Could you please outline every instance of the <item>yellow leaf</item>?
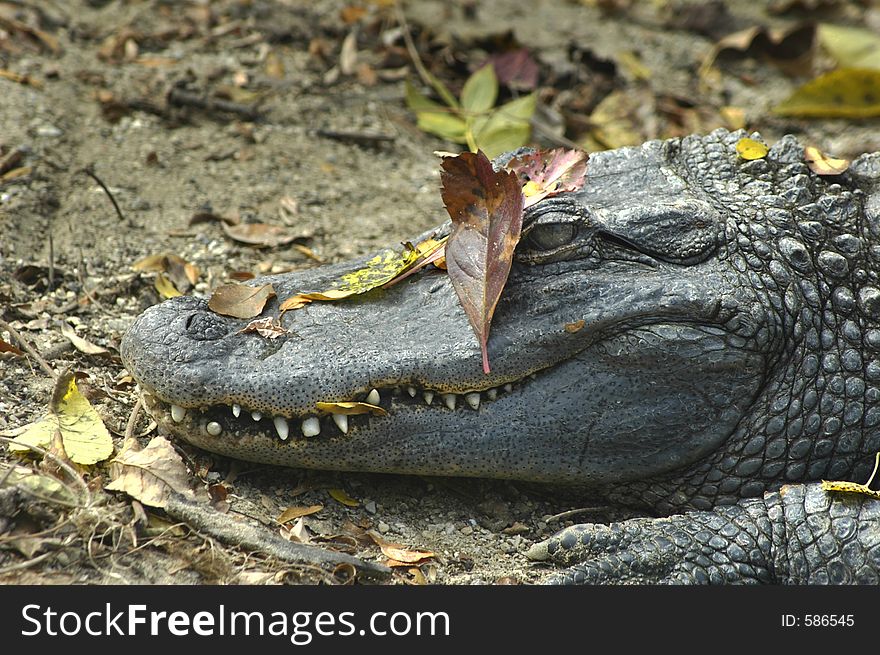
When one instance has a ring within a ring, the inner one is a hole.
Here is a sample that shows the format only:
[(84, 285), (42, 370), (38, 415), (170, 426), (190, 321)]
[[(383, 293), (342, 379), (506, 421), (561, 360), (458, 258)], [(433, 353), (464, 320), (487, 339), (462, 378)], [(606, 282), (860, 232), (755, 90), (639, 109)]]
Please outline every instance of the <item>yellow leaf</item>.
[(157, 276), (154, 284), (156, 289), (162, 298), (167, 299), (183, 295), (174, 285), (171, 281), (165, 274), (160, 272)]
[(754, 160), (766, 157), (769, 151), (766, 145), (750, 138), (742, 138), (737, 142), (736, 147), (737, 154), (743, 159), (748, 160)]
[(349, 415), (357, 415), (369, 413), (376, 416), (383, 416), (387, 415), (387, 411), (376, 405), (367, 403), (346, 401), (347, 402), (316, 402), (316, 408), (320, 411)]
[(773, 112), (779, 115), (806, 118), (868, 118), (880, 116), (880, 70), (861, 68), (843, 68), (823, 75), (802, 85), (787, 99), (774, 108)]
[(328, 490), (329, 495), (340, 503), (349, 507), (356, 507), (360, 504), (358, 500), (352, 498), (342, 489), (335, 488)]
[(871, 489), (870, 486), (880, 467), (880, 451), (875, 455), (875, 466), (867, 482), (863, 484), (845, 481), (828, 481), (822, 480), (822, 489), (826, 491), (837, 491), (855, 493), (866, 495), (873, 498), (880, 499), (880, 491)]
[(91, 465), (108, 458), (113, 453), (113, 445), (111, 436), (100, 417), (78, 390), (73, 373), (68, 372), (59, 377), (54, 390), (48, 413), (43, 419), (27, 426), (25, 432), (18, 436), (10, 446), (11, 452), (25, 452), (29, 450), (24, 444), (33, 445), (46, 449), (50, 446), (56, 431), (60, 431), (64, 448), (70, 460), (80, 465)]
[(299, 308), (313, 300), (333, 301), (368, 292), (387, 283), (414, 265), (422, 257), (418, 249), (407, 243), (403, 252), (388, 248), (382, 251), (366, 263), (363, 268), (341, 276), (331, 289), (322, 291), (297, 294), (281, 303), (281, 311)]
[(324, 506), (320, 504), (306, 507), (289, 507), (282, 512), (276, 519), (277, 523), (282, 524), (287, 523), (303, 516), (314, 514), (322, 510)]
[(487, 64), (473, 73), (464, 84), (460, 98), (462, 110), (470, 114), (478, 114), (486, 112), (492, 108), (497, 98), (498, 90), (498, 81), (492, 64)]

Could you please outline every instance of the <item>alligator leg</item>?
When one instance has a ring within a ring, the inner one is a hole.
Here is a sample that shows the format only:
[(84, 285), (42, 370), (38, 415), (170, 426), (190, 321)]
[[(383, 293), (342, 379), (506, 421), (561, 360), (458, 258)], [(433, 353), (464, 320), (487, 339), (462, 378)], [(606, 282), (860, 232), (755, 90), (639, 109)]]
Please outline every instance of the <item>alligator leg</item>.
[(572, 526), (533, 546), (527, 555), (533, 560), (550, 561), (570, 567), (546, 580), (551, 584), (880, 584), (880, 501), (863, 495), (824, 492), (819, 484), (787, 486), (760, 499), (745, 500), (736, 505), (658, 519), (634, 519), (608, 525), (587, 524)]

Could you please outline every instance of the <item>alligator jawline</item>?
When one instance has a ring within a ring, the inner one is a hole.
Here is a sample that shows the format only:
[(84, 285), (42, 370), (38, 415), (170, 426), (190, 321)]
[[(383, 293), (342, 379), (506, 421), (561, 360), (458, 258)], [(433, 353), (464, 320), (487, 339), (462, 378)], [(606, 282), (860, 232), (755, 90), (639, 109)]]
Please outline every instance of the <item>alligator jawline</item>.
[[(373, 418), (370, 414), (343, 415), (317, 410), (293, 417), (275, 416), (250, 410), (237, 404), (231, 405), (220, 404), (199, 408), (184, 408), (167, 402), (148, 392), (143, 392), (144, 400), (150, 412), (166, 426), (173, 427), (175, 432), (197, 430), (203, 439), (222, 438), (231, 436), (248, 436), (256, 432), (268, 433), (273, 430), (280, 441), (308, 438), (338, 438), (350, 436)], [(404, 407), (417, 405), (433, 407), (441, 411), (479, 411), (481, 406), (492, 403), (500, 396), (518, 391), (523, 385), (537, 376), (531, 372), (525, 378), (486, 389), (452, 393), (421, 389), (408, 385), (373, 389), (359, 401), (377, 406), (390, 415)]]

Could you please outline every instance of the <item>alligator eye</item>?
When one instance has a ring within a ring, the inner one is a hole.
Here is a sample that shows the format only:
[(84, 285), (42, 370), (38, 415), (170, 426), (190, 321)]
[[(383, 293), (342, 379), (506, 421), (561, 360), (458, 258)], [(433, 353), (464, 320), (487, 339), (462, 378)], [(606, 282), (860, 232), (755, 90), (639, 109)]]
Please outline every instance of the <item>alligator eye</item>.
[(536, 225), (528, 232), (528, 245), (536, 250), (548, 251), (560, 248), (572, 242), (577, 235), (578, 230), (577, 226), (571, 223), (553, 223), (549, 224)]

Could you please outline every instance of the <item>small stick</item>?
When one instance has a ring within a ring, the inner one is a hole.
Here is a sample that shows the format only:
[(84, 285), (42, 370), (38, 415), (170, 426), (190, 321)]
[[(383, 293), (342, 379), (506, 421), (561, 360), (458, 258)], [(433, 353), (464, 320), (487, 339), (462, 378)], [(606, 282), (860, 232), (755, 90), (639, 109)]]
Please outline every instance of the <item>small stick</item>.
[(38, 362), (43, 369), (53, 380), (57, 378), (57, 374), (34, 348), (8, 323), (0, 318), (0, 329), (6, 330), (22, 347), (26, 351)]
[(573, 509), (559, 513), (548, 518), (545, 522), (548, 523), (554, 522), (580, 514), (587, 513), (598, 513), (608, 509), (604, 507), (599, 506), (597, 507), (586, 507)]
[(48, 290), (51, 291), (54, 287), (54, 276), (55, 272), (54, 259), (54, 241), (51, 226), (48, 233), (49, 251), (49, 260), (48, 283)]
[(217, 111), (235, 114), (246, 120), (253, 121), (260, 118), (260, 113), (257, 109), (227, 100), (210, 98), (192, 93), (173, 87), (166, 96), (169, 104), (180, 106), (189, 106), (209, 111)]
[(368, 145), (386, 142), (391, 142), (395, 140), (394, 135), (365, 133), (349, 131), (341, 131), (326, 129), (317, 129), (314, 133), (318, 136), (341, 141), (351, 141), (359, 144)]
[(122, 221), (126, 220), (119, 206), (110, 190), (98, 176), (94, 172), (91, 163), (90, 165), (80, 170), (93, 179), (105, 192), (109, 198), (117, 214)]
[(137, 400), (131, 411), (126, 427), (122, 449), (124, 451), (131, 447), (131, 445), (135, 442), (134, 431), (140, 411), (142, 407), (142, 400), (140, 396), (138, 396)]

